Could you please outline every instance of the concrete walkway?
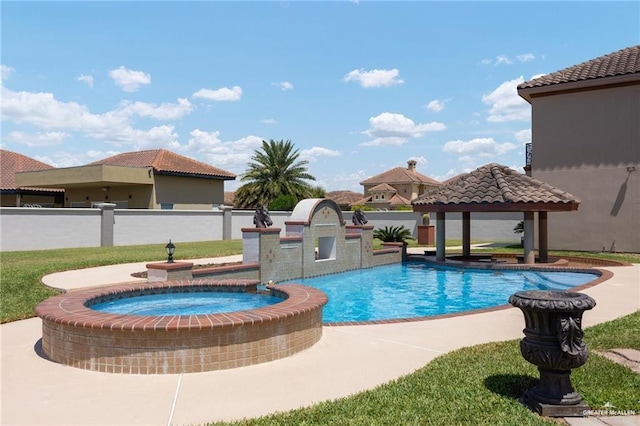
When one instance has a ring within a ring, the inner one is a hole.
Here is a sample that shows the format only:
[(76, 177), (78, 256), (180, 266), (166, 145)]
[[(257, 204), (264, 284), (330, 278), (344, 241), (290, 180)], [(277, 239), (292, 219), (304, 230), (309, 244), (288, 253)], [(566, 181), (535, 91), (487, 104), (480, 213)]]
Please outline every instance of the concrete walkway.
[[(524, 320), (521, 312), (513, 307), (486, 313), (417, 322), (361, 326), (325, 327), (322, 340), (311, 348), (294, 356), (273, 362), (236, 369), (192, 374), (160, 375), (121, 375), (87, 371), (50, 362), (38, 355), (42, 321), (37, 318), (0, 325), (2, 386), (0, 424), (6, 425), (184, 425), (257, 416), (311, 405), (320, 401), (338, 398), (371, 388), (412, 372), (443, 353), (463, 347), (488, 342), (521, 338)], [(597, 301), (597, 306), (584, 314), (584, 327), (626, 315), (640, 309), (640, 263), (633, 266), (605, 268), (615, 273), (612, 279), (584, 291)], [(52, 287), (68, 289), (136, 280), (129, 274), (145, 270), (144, 263), (85, 269), (46, 276), (44, 282)], [(638, 425), (640, 416), (570, 419), (574, 426), (602, 424)], [(222, 263), (237, 260), (237, 256), (215, 260)], [(193, 263), (213, 263), (214, 259), (197, 259)]]

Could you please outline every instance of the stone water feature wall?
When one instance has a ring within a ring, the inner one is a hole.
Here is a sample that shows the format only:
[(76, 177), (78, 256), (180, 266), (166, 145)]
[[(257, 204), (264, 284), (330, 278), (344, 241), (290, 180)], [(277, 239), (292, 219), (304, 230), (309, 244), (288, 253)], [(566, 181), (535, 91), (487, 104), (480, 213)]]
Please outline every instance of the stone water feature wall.
[[(403, 258), (403, 243), (384, 243), (383, 249), (373, 250), (373, 225), (348, 225), (339, 207), (334, 201), (327, 199), (306, 199), (299, 202), (293, 211), (289, 220), (285, 221), (285, 236), (281, 237), (281, 228), (242, 228), (243, 238), (243, 260), (241, 265), (236, 265), (192, 270), (192, 277), (221, 279), (226, 278), (258, 279), (264, 283), (272, 280), (277, 282), (329, 274), (402, 262)], [(159, 281), (178, 279), (165, 269), (169, 268), (166, 263), (147, 264), (149, 277), (160, 277)], [(170, 267), (175, 269), (178, 262)], [(152, 269), (162, 269), (158, 273)]]
[(393, 263), (402, 262), (402, 244), (393, 243), (381, 250), (373, 250), (373, 226), (347, 225), (340, 208), (334, 201), (327, 199), (306, 199), (299, 202), (293, 211), (290, 220), (285, 221), (285, 237), (280, 238), (280, 228), (243, 228), (243, 263), (260, 263), (260, 278), (264, 283), (270, 280), (281, 281), (335, 273)]

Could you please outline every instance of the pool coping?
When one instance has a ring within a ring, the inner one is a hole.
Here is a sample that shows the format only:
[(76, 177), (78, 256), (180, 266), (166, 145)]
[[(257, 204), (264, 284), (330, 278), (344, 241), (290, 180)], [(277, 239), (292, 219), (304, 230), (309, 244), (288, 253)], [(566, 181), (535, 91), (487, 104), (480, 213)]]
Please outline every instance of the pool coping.
[(283, 298), (282, 302), (255, 309), (222, 313), (195, 315), (168, 315), (160, 316), (115, 314), (93, 310), (86, 305), (90, 300), (134, 292), (150, 292), (168, 289), (209, 288), (213, 291), (240, 291), (249, 292), (254, 291), (260, 282), (256, 280), (228, 279), (193, 279), (162, 282), (134, 282), (87, 288), (70, 291), (49, 298), (37, 305), (35, 311), (37, 316), (46, 321), (78, 327), (107, 330), (145, 331), (152, 330), (176, 331), (190, 329), (222, 328), (276, 321), (318, 309), (328, 302), (327, 296), (319, 290), (297, 284), (284, 286), (274, 286), (269, 289), (272, 295)]

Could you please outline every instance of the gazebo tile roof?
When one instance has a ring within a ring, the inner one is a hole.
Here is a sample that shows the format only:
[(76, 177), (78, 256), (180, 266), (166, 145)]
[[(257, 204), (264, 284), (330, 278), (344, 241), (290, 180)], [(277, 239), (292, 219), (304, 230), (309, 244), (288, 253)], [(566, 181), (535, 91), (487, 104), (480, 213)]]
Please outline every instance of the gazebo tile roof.
[(476, 206), (483, 206), (483, 210), (490, 205), (495, 206), (496, 211), (505, 209), (512, 210), (520, 209), (527, 205), (534, 204), (541, 210), (549, 209), (554, 210), (574, 210), (581, 201), (573, 195), (509, 168), (495, 163), (489, 163), (469, 173), (460, 176), (449, 183), (427, 192), (412, 201), (412, 206), (442, 206), (442, 211), (446, 210), (446, 206), (459, 207), (465, 206), (472, 212)]

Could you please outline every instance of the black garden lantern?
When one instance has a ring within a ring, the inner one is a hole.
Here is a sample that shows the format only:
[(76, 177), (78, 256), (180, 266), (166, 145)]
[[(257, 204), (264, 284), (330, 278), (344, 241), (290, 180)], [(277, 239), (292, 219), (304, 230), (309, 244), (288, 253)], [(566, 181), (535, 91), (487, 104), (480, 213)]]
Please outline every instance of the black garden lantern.
[(165, 247), (168, 257), (167, 259), (167, 263), (174, 263), (173, 254), (174, 256), (175, 249), (175, 245), (169, 239), (169, 242)]

